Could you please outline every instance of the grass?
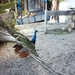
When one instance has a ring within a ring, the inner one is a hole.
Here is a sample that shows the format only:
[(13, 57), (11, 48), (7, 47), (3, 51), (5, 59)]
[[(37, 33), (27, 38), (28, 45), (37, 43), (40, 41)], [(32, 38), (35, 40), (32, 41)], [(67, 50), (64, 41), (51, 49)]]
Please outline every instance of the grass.
[(65, 34), (69, 34), (73, 32), (75, 32), (75, 30), (73, 30), (70, 32), (66, 31), (68, 30), (56, 29), (52, 29), (54, 30), (48, 30), (47, 33), (49, 34), (60, 35)]

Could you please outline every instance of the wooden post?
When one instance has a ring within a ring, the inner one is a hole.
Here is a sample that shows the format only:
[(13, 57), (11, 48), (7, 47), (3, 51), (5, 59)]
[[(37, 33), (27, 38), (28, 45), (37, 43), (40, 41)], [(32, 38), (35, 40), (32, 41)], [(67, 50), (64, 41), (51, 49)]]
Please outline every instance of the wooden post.
[(45, 4), (46, 2), (45, 6), (45, 10), (44, 21), (44, 30), (46, 34), (47, 30), (47, 0), (46, 0)]
[[(59, 0), (52, 0), (52, 11), (55, 11), (59, 10)], [(59, 22), (59, 16), (51, 16), (50, 19), (50, 23), (53, 17), (55, 20), (55, 21)]]
[[(57, 10), (59, 10), (59, 0), (57, 0)], [(59, 16), (57, 16), (57, 21), (59, 24)]]
[(74, 22), (74, 31), (75, 29), (75, 20)]
[(45, 10), (45, 15), (44, 20), (45, 18), (44, 24), (44, 29), (46, 34), (47, 30), (47, 10)]

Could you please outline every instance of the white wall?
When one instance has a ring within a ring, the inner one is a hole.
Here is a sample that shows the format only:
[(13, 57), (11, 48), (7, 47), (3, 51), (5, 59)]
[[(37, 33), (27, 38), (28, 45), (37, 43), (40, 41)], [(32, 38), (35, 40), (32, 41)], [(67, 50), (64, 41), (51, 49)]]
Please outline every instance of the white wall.
[[(59, 10), (65, 11), (63, 10), (71, 10), (69, 9), (70, 7), (70, 6), (68, 2), (60, 2), (59, 5)], [(68, 19), (69, 17), (64, 15), (63, 16), (59, 16), (59, 22), (64, 22), (68, 21)]]
[(66, 1), (70, 6), (71, 7), (75, 8), (75, 0), (66, 0)]

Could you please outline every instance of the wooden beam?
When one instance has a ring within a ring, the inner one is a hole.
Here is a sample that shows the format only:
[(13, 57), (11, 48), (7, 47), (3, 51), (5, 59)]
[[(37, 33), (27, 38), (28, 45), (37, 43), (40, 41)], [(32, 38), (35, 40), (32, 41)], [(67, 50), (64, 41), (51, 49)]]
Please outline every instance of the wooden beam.
[(56, 16), (59, 15), (57, 16), (62, 15), (75, 15), (75, 11), (70, 10), (64, 11), (60, 11), (56, 10), (58, 11), (47, 11), (47, 16), (51, 16), (50, 15), (52, 16)]

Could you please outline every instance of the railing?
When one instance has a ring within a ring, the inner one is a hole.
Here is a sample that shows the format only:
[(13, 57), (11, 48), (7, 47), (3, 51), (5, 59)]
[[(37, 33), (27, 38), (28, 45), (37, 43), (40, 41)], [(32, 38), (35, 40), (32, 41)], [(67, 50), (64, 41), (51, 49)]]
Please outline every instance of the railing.
[[(68, 16), (66, 15), (73, 15), (71, 16), (75, 15), (75, 9), (74, 11), (71, 7), (72, 10), (60, 11), (49, 11), (45, 10), (45, 15), (44, 28), (46, 33), (47, 29), (47, 25), (46, 27), (47, 23), (47, 16), (55, 16), (64, 15)], [(75, 20), (74, 22), (74, 28), (75, 26)]]

